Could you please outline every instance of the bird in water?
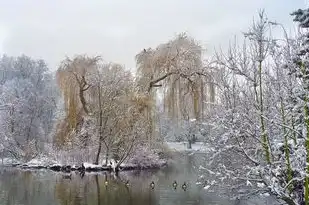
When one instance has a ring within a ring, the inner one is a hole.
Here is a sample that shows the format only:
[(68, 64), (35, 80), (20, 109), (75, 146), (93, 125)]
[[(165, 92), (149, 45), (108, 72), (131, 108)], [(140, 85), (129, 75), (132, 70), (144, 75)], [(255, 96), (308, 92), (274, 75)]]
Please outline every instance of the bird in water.
[(129, 184), (130, 186), (129, 181), (130, 180), (127, 180), (125, 184), (128, 188)]
[(72, 173), (68, 174), (70, 175), (63, 175), (63, 179), (70, 179), (71, 180)]
[(182, 184), (182, 188), (185, 192), (187, 188), (187, 185), (185, 181), (183, 185)]
[(202, 188), (206, 190), (210, 188), (210, 186), (207, 182), (206, 180), (203, 186), (204, 187)]
[(235, 201), (235, 205), (239, 205), (241, 202), (240, 198), (238, 197), (236, 197)]
[(84, 170), (86, 169), (84, 165), (84, 163), (82, 163), (81, 169)]
[(86, 170), (84, 165), (83, 162), (80, 170), (79, 169), (80, 174), (80, 177), (83, 178), (85, 174), (85, 170)]
[(153, 190), (155, 186), (155, 185), (156, 184), (152, 181), (150, 184), (150, 186)]
[(105, 186), (109, 185), (108, 184), (108, 181), (105, 181)]
[(172, 185), (173, 185), (174, 189), (177, 189), (177, 184), (176, 180), (175, 180)]
[(83, 170), (81, 171), (80, 172), (80, 176), (82, 179), (85, 175), (85, 171)]

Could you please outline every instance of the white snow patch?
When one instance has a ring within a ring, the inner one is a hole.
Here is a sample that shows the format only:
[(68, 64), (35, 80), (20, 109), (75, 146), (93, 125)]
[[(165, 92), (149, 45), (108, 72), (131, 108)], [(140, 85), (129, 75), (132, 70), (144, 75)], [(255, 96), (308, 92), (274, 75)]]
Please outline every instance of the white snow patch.
[(201, 176), (197, 177), (202, 179), (206, 176), (202, 175), (199, 175)]
[(267, 197), (271, 195), (268, 193), (261, 193), (260, 196)]
[(166, 143), (169, 148), (175, 151), (183, 152), (188, 151), (195, 151), (205, 153), (214, 152), (215, 150), (214, 148), (210, 147), (202, 142), (197, 142), (192, 144), (192, 148), (190, 149), (188, 149), (188, 142), (168, 142)]
[(203, 188), (206, 190), (208, 190), (210, 187), (210, 185), (207, 185)]
[(91, 169), (102, 168), (102, 165), (96, 165), (91, 163), (85, 162), (83, 164), (86, 169), (89, 168)]
[(217, 181), (213, 180), (210, 182), (210, 185), (214, 185), (216, 182)]
[(32, 159), (23, 165), (26, 165), (30, 167), (45, 166), (47, 167), (48, 166), (55, 164), (57, 164), (57, 161), (54, 160), (45, 156), (42, 156)]
[(12, 158), (1, 158), (0, 161), (0, 165), (9, 165), (19, 163), (21, 162), (17, 160)]
[(257, 182), (257, 187), (262, 188), (266, 187), (265, 186), (265, 185), (266, 184)]

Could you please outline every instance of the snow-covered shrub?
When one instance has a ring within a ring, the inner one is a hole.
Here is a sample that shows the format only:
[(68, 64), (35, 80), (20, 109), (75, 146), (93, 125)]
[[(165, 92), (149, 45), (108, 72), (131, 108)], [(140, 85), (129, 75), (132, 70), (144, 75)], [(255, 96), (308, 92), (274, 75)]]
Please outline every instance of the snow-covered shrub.
[(154, 150), (146, 146), (140, 146), (136, 148), (136, 149), (132, 155), (132, 156), (128, 161), (127, 163), (136, 165), (140, 167), (141, 168), (146, 168), (159, 167), (167, 161), (165, 160), (160, 158), (159, 154), (154, 152)]

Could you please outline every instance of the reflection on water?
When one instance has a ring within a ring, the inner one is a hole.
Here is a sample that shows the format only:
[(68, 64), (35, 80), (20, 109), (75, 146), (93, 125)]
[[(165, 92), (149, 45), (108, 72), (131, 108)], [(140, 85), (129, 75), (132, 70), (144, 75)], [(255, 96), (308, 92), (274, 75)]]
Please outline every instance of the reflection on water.
[[(178, 160), (172, 165), (156, 171), (145, 171), (123, 172), (117, 177), (110, 174), (87, 174), (82, 179), (77, 173), (72, 175), (72, 180), (63, 178), (62, 174), (49, 171), (23, 171), (16, 169), (1, 168), (0, 172), (0, 205), (4, 204), (9, 205), (17, 204), (30, 205), (127, 205), (189, 205), (233, 204), (232, 202), (222, 198), (216, 193), (206, 193), (202, 188), (195, 184), (196, 180), (196, 171), (195, 169), (197, 161), (196, 157), (192, 156), (185, 156)], [(188, 189), (185, 191), (180, 188), (184, 182), (188, 183)], [(176, 190), (171, 186), (175, 179), (179, 183)], [(150, 185), (151, 181), (155, 181), (155, 188), (151, 190)], [(129, 179), (129, 187), (124, 183)], [(107, 187), (105, 181), (109, 182)]]

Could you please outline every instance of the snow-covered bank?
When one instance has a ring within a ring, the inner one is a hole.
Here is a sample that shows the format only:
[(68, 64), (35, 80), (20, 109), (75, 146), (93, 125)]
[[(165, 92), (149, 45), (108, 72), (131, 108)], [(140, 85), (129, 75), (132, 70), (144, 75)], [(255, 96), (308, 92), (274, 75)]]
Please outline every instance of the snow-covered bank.
[(24, 169), (50, 169), (50, 170), (67, 172), (79, 170), (80, 171), (84, 170), (87, 171), (112, 171), (133, 170), (156, 169), (160, 168), (166, 165), (169, 158), (169, 156), (165, 154), (168, 152), (165, 146), (160, 145), (160, 147), (156, 147), (150, 148), (146, 146), (140, 146), (136, 149), (120, 164), (113, 159), (109, 159), (106, 163), (105, 154), (100, 156), (99, 166), (92, 163), (95, 155), (95, 153), (90, 154), (86, 151), (82, 150), (78, 153), (74, 149), (73, 152), (65, 151), (60, 151), (56, 153), (49, 149), (45, 149), (45, 153), (42, 153), (29, 161), (19, 161), (7, 158), (3, 158), (0, 162), (0, 166), (18, 167)]
[[(65, 165), (56, 163), (54, 164), (47, 164), (44, 162), (39, 162), (35, 163), (12, 163), (2, 164), (6, 166), (18, 167), (24, 169), (49, 169), (55, 171), (67, 172), (76, 171), (81, 171), (83, 170), (88, 172), (109, 171), (114, 171), (114, 167), (110, 165), (97, 165), (89, 163), (86, 162), (79, 166), (80, 165)], [(125, 164), (124, 163), (119, 166), (119, 171), (132, 170), (136, 170), (155, 169), (160, 168), (168, 164), (166, 160), (163, 160), (159, 163), (153, 164), (146, 166), (142, 166), (138, 164), (133, 164), (129, 163)]]
[(166, 142), (166, 143), (169, 148), (170, 149), (174, 151), (183, 152), (188, 152), (192, 151), (204, 153), (208, 153), (214, 151), (214, 148), (213, 148), (209, 146), (203, 142), (197, 142), (193, 144), (191, 144), (191, 149), (188, 148), (188, 142)]
[[(7, 159), (3, 160), (2, 166), (11, 167), (18, 167), (24, 169), (49, 169), (55, 171), (63, 172), (80, 171), (94, 172), (105, 171), (115, 171), (115, 165), (114, 160), (109, 161), (108, 165), (101, 164), (97, 165), (91, 163), (85, 162), (79, 165), (71, 164), (64, 164), (58, 163), (54, 160), (50, 159), (46, 157), (37, 158), (33, 159), (26, 163), (22, 163), (15, 160), (11, 160)], [(132, 170), (136, 170), (155, 169), (160, 168), (167, 165), (167, 160), (161, 159), (151, 163), (149, 162), (126, 163), (122, 163), (119, 167), (118, 171)]]

